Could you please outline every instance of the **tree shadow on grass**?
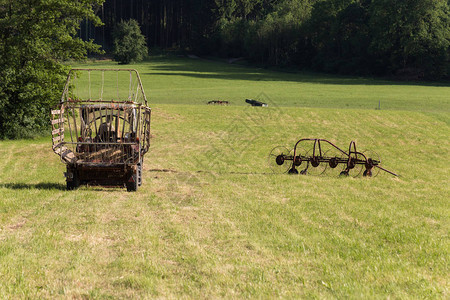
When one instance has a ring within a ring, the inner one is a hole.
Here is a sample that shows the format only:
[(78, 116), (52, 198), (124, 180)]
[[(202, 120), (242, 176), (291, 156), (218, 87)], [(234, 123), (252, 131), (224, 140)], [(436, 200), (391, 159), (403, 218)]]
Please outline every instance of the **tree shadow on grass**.
[[(15, 190), (25, 190), (29, 189), (29, 190), (33, 189), (42, 190), (57, 190), (66, 191), (67, 189), (65, 184), (46, 182), (41, 183), (32, 184), (24, 183), (0, 183), (0, 188), (3, 188)], [(118, 191), (116, 190), (121, 188), (119, 187), (106, 187), (93, 185), (88, 187), (92, 191)], [(81, 186), (86, 188), (86, 186), (85, 185)]]
[(58, 183), (44, 182), (40, 183), (33, 184), (25, 183), (0, 183), (0, 188), (4, 188), (16, 190), (36, 189), (41, 190), (66, 190), (66, 185)]
[(329, 74), (303, 71), (295, 71), (288, 69), (271, 69), (259, 68), (254, 66), (227, 64), (229, 63), (205, 60), (195, 60), (184, 58), (157, 59), (156, 61), (159, 65), (150, 67), (154, 72), (145, 73), (145, 75), (183, 76), (201, 79), (215, 79), (236, 80), (259, 81), (276, 81), (299, 82), (323, 84), (348, 85), (392, 85), (419, 86), (450, 87), (450, 82), (445, 81), (439, 82), (415, 81), (396, 81), (387, 79)]

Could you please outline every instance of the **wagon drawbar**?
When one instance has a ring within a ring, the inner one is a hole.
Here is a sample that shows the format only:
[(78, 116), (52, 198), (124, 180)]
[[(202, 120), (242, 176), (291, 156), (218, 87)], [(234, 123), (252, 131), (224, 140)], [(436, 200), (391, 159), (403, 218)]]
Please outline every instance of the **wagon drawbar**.
[(138, 72), (133, 69), (73, 69), (69, 72), (58, 108), (51, 111), (52, 137), (52, 149), (66, 165), (67, 169), (65, 175), (68, 190), (76, 189), (82, 184), (126, 187), (128, 191), (135, 191), (142, 183), (142, 171), (144, 154), (148, 152), (150, 144), (150, 130), (151, 110), (147, 105), (147, 99)]

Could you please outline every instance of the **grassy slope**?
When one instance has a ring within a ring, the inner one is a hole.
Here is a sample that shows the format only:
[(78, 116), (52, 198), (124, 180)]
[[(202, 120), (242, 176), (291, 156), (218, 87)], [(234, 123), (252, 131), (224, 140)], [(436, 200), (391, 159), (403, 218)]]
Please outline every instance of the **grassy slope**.
[[(153, 107), (153, 144), (145, 162), (143, 187), (134, 195), (119, 189), (82, 188), (73, 192), (64, 192), (63, 165), (51, 151), (49, 138), (32, 141), (3, 141), (0, 146), (0, 296), (83, 297), (201, 296), (212, 297), (290, 297), (294, 296), (345, 297), (448, 297), (449, 221), (449, 88), (444, 86), (391, 85), (387, 82), (297, 74), (285, 74), (215, 63), (178, 59), (160, 60), (137, 65)], [(388, 168), (401, 174), (401, 179), (384, 174), (372, 179), (304, 176), (291, 176), (270, 173), (265, 159), (272, 147), (279, 145), (291, 146), (301, 137), (326, 137), (344, 148), (353, 138), (359, 147), (377, 150)], [(272, 107), (265, 109), (234, 105), (226, 107), (204, 105), (204, 100), (220, 98), (240, 105), (245, 97), (256, 97), (261, 91), (270, 98)], [(383, 107), (391, 110), (373, 110), (381, 97)]]
[[(261, 95), (263, 100), (275, 103), (279, 106), (373, 109), (378, 107), (380, 100), (382, 109), (425, 111), (435, 112), (443, 110), (450, 111), (449, 86), (443, 83), (437, 83), (419, 84), (327, 75), (302, 73), (283, 73), (231, 64), (183, 58), (174, 58), (168, 59), (156, 57), (149, 62), (125, 66), (138, 69), (143, 81), (148, 97), (153, 105), (161, 103), (169, 104), (203, 104), (208, 100), (217, 99), (230, 101), (235, 105), (245, 105), (244, 98), (256, 98)], [(86, 64), (81, 67), (95, 67), (118, 68), (109, 62), (98, 62), (93, 64)]]

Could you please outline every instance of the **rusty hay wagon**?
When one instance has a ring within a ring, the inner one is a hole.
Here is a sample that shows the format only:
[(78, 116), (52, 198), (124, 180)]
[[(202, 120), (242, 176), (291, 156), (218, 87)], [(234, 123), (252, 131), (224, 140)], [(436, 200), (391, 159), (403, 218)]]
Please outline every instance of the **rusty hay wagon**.
[(147, 101), (138, 72), (132, 69), (73, 69), (69, 72), (58, 109), (51, 110), (52, 138), (52, 149), (68, 167), (65, 175), (68, 190), (77, 189), (81, 184), (126, 187), (128, 191), (135, 191), (142, 183), (143, 156), (148, 152), (150, 144), (150, 128), (151, 110), (147, 105)]

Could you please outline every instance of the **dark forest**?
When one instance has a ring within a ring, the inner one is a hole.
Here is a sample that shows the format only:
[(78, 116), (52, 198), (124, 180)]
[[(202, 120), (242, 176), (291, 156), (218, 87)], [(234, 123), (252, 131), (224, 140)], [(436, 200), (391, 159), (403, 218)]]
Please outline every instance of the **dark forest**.
[(334, 73), (372, 75), (394, 75), (408, 79), (431, 79), (448, 78), (449, 70), (450, 21), (448, 0), (407, 0), (403, 1), (381, 0), (230, 0), (106, 0), (103, 5), (96, 8), (96, 12), (105, 25), (97, 28), (85, 21), (78, 34), (84, 39), (93, 39), (107, 51), (111, 48), (111, 32), (120, 20), (136, 19), (150, 47), (168, 50), (178, 50), (196, 54), (223, 57), (243, 57), (255, 64), (285, 66)]

